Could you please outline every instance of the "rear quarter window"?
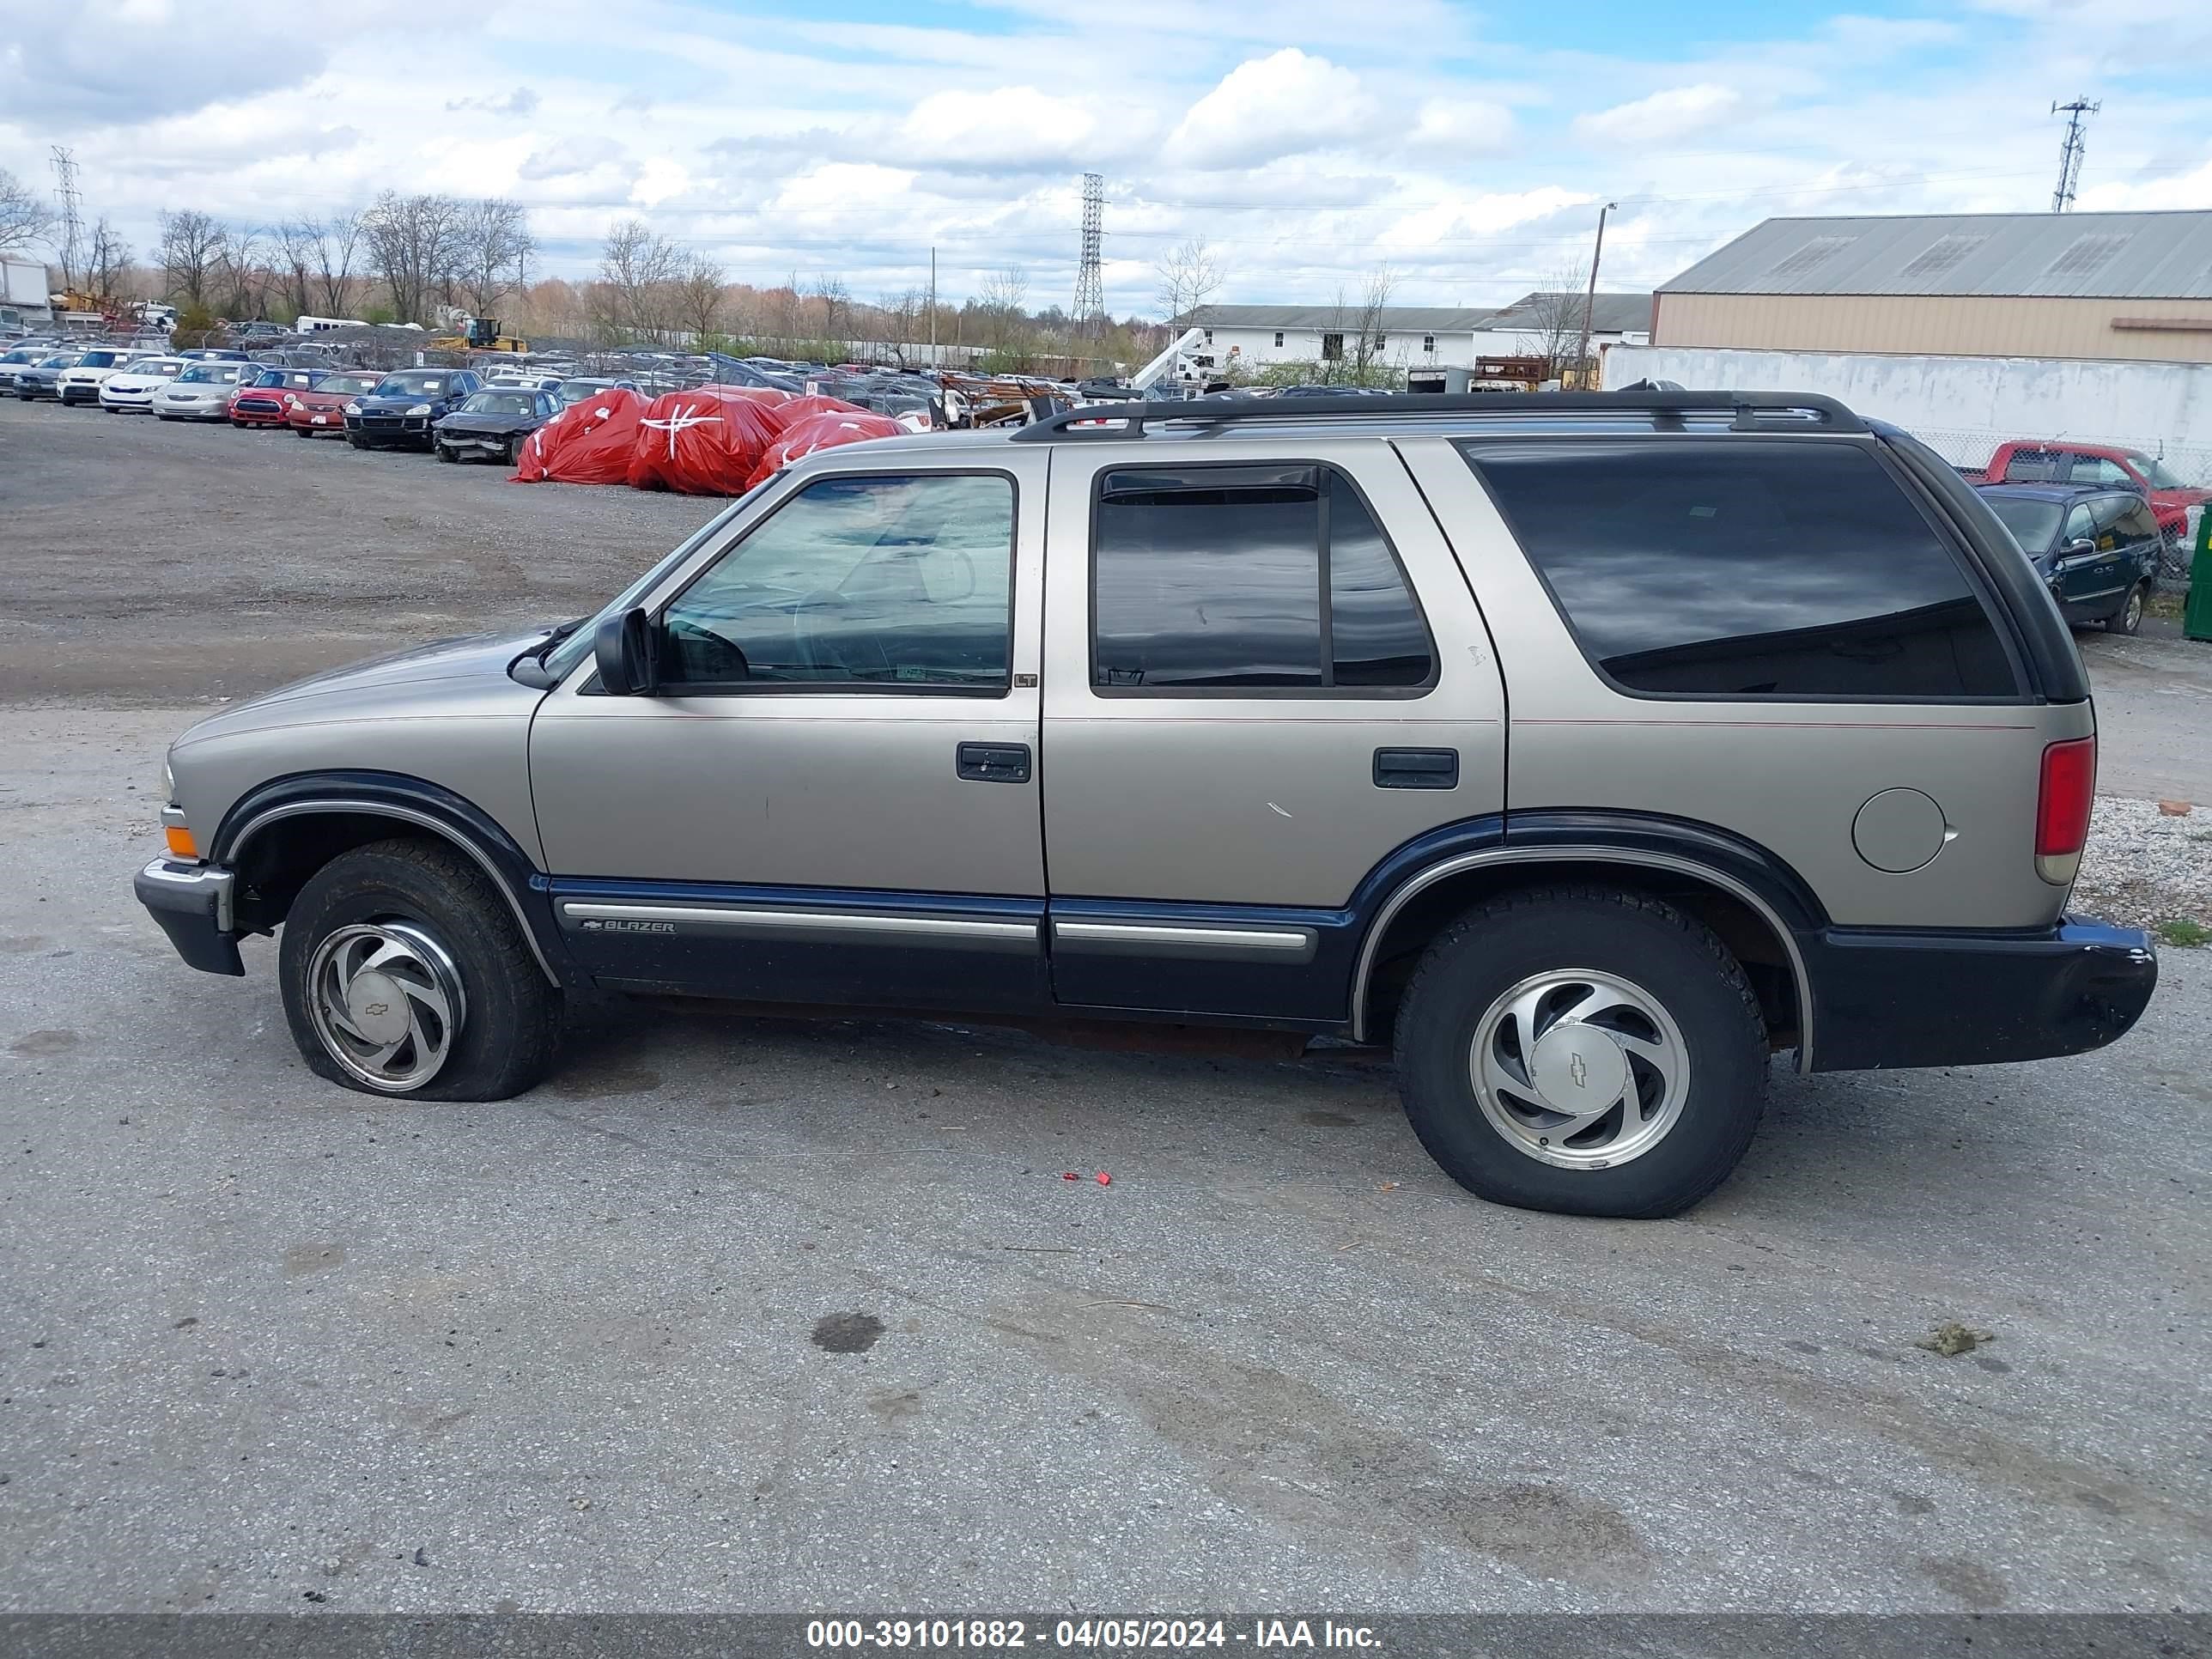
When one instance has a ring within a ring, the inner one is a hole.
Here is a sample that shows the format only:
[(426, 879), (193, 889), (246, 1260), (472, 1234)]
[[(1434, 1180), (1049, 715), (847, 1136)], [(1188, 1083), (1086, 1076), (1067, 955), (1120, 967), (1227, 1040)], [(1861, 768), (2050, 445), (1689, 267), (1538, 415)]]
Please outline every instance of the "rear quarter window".
[(1638, 696), (1757, 700), (1936, 701), (2019, 696), (2018, 680), (2003, 642), (1957, 556), (1875, 455), (1850, 443), (1662, 441), (1462, 446), (1593, 665), (1620, 689)]

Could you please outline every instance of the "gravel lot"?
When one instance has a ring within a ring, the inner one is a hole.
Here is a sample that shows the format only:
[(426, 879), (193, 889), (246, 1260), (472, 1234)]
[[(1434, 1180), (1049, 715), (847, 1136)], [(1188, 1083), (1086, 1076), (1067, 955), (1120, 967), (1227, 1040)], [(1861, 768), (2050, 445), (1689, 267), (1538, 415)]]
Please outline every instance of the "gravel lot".
[[(707, 501), (506, 484), (494, 470), (0, 402), (0, 815), (14, 875), (0, 901), (0, 1611), (739, 1608), (2205, 1609), (2212, 1589), (2212, 1474), (2205, 1464), (2212, 952), (2172, 951), (2144, 1027), (2112, 1050), (2027, 1067), (1803, 1079), (1777, 1070), (1769, 1117), (1739, 1175), (1690, 1218), (1601, 1224), (1489, 1208), (1452, 1188), (1413, 1142), (1381, 1066), (1346, 1050), (1292, 1062), (1103, 1054), (945, 1025), (760, 1021), (627, 1006), (596, 1021), (553, 1083), (497, 1107), (382, 1103), (319, 1085), (295, 1061), (258, 941), (240, 981), (184, 970), (129, 896), (129, 872), (151, 854), (151, 779), (191, 707), (384, 646), (495, 620), (576, 613), (714, 509)], [(2107, 705), (2108, 749), (2204, 767), (2202, 724), (2146, 736)], [(1995, 1333), (1993, 1346), (1945, 1359), (1916, 1345), (1945, 1320)], [(2202, 852), (2207, 812), (2141, 830)], [(2120, 847), (2136, 809), (2107, 805), (2100, 826)]]

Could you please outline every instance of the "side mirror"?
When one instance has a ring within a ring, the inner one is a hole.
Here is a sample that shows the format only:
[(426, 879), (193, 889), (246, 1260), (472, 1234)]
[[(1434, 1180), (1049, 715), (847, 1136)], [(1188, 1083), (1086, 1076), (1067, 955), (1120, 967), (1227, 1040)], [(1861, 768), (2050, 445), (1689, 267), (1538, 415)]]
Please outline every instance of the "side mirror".
[(608, 694), (618, 696), (649, 695), (657, 688), (658, 641), (647, 613), (641, 608), (635, 608), (602, 620), (594, 635), (595, 662), (602, 686)]

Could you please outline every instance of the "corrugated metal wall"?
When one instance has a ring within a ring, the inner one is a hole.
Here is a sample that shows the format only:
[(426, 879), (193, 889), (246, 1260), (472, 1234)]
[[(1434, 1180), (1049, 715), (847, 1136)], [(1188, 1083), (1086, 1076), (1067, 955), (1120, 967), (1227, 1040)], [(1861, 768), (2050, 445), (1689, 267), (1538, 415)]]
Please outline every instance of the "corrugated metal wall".
[[(1927, 296), (1723, 295), (1666, 292), (1660, 294), (1653, 344), (1801, 350), (2212, 362), (2212, 301)], [(2115, 329), (2114, 319), (2184, 319), (2203, 326), (2188, 331)]]

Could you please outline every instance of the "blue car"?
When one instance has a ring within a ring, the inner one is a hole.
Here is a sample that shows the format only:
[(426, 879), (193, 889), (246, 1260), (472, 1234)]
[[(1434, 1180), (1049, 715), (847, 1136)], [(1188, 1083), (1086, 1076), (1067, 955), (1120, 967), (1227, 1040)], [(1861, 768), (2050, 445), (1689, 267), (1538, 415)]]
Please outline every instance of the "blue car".
[(2160, 527), (2148, 499), (2138, 490), (2112, 486), (2003, 483), (1982, 486), (1978, 491), (2026, 553), (2071, 625), (2100, 624), (2111, 631), (2132, 635), (2138, 631), (2150, 593), (2161, 542)]

